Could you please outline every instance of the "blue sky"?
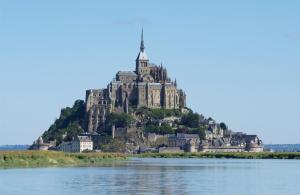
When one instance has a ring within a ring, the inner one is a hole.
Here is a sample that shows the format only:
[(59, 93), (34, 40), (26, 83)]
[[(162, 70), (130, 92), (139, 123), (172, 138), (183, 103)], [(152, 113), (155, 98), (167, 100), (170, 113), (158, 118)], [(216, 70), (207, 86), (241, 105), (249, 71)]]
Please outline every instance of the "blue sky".
[(179, 86), (185, 90), (188, 96), (188, 106), (208, 117), (212, 117), (220, 122), (224, 121), (232, 129), (258, 135), (267, 143), (300, 143), (300, 137), (300, 77), (300, 1), (295, 1), (225, 1), (140, 1), (73, 1), (52, 0), (48, 1), (26, 1), (0, 0), (0, 144), (25, 144), (30, 143), (46, 130), (59, 115), (61, 108), (72, 105), (76, 99), (84, 99), (85, 89), (105, 87), (118, 70), (131, 70), (135, 68), (134, 62), (139, 49), (140, 32), (143, 25), (146, 50), (151, 61), (158, 64), (163, 63), (172, 79), (177, 78)]

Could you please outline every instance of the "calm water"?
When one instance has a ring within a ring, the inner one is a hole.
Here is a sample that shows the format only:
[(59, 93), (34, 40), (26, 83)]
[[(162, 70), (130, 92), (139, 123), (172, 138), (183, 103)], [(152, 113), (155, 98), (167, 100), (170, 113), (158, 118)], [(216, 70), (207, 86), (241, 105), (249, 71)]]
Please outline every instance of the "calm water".
[(209, 194), (236, 195), (241, 194), (245, 195), (249, 194), (276, 195), (300, 195), (300, 161), (296, 160), (250, 160), (216, 159), (149, 159), (133, 159), (128, 162), (124, 162), (103, 167), (81, 168), (45, 168), (23, 169), (14, 169), (0, 170), (0, 194), (3, 195), (49, 194), (53, 195), (60, 194), (85, 194), (89, 195), (100, 194)]

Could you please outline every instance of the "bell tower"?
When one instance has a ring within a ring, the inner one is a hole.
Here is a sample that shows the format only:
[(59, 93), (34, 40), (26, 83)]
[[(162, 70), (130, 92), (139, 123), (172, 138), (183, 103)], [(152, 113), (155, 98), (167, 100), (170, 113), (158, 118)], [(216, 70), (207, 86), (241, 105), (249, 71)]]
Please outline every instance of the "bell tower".
[(143, 30), (142, 28), (141, 37), (140, 50), (138, 55), (136, 59), (136, 72), (140, 77), (146, 74), (150, 74), (150, 70), (148, 64), (149, 66), (149, 60), (147, 55), (145, 51), (143, 36)]

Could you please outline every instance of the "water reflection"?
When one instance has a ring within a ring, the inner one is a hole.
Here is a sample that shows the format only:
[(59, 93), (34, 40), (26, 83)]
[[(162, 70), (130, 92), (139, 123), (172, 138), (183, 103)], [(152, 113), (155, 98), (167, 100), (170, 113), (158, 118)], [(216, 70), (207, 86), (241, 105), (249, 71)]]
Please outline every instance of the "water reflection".
[(208, 159), (204, 160), (198, 159), (191, 159), (187, 161), (187, 159), (132, 159), (134, 160), (124, 162), (120, 164), (116, 164), (112, 167), (89, 168), (90, 175), (84, 178), (79, 176), (72, 180), (75, 182), (67, 183), (73, 188), (79, 185), (78, 183), (84, 184), (89, 186), (88, 190), (93, 189), (92, 193), (107, 191), (113, 191), (114, 193), (137, 194), (188, 194), (202, 192), (214, 194), (215, 192), (219, 193), (228, 191), (227, 186), (230, 183), (226, 183), (231, 179), (227, 174), (218, 176), (219, 171), (231, 175), (230, 170), (243, 170), (246, 168), (247, 170), (254, 169), (256, 164), (261, 164), (258, 162), (247, 163), (238, 161), (229, 163), (226, 161), (222, 162)]
[(108, 194), (211, 194), (213, 195), (218, 194), (270, 194), (274, 195), (291, 194), (299, 194), (300, 186), (298, 183), (298, 178), (300, 174), (300, 161), (284, 160), (248, 160), (226, 159), (133, 159), (129, 161), (119, 162), (101, 167), (61, 168), (23, 169), (0, 170), (0, 194), (72, 194), (85, 194), (89, 195)]

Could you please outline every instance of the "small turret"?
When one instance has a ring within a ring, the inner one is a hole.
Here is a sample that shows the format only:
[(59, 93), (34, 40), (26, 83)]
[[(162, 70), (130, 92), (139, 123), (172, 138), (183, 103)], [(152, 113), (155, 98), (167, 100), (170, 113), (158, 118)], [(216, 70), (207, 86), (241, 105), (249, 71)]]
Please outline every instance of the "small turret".
[(42, 145), (44, 143), (42, 137), (39, 137), (37, 141), (38, 146), (39, 145)]

